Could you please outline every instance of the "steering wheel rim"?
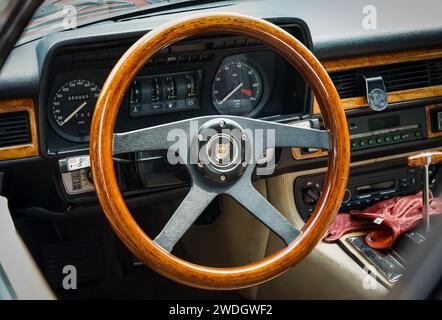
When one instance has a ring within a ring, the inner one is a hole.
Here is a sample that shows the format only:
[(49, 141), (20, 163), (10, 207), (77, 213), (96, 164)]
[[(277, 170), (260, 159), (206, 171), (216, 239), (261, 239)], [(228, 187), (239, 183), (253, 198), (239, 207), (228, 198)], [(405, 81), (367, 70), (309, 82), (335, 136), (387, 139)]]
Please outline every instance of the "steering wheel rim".
[[(348, 179), (350, 155), (349, 138), (346, 119), (337, 91), (327, 73), (320, 63), (306, 47), (290, 34), (278, 27), (261, 19), (235, 14), (216, 13), (192, 15), (166, 24), (145, 35), (126, 52), (110, 73), (101, 91), (94, 114), (91, 128), (90, 151), (92, 172), (99, 201), (112, 227), (123, 242), (140, 260), (159, 273), (175, 281), (198, 288), (222, 290), (229, 290), (249, 287), (271, 280), (289, 269), (305, 257), (324, 236), (337, 213), (343, 198)], [(237, 34), (254, 38), (273, 49), (295, 67), (312, 89), (320, 107), (325, 126), (329, 131), (328, 171), (324, 183), (323, 191), (313, 214), (301, 230), (299, 235), (286, 247), (260, 261), (244, 266), (228, 268), (214, 268), (194, 264), (174, 256), (147, 236), (132, 217), (122, 197), (115, 174), (113, 163), (113, 155), (116, 141), (119, 137), (113, 133), (118, 111), (124, 95), (138, 72), (153, 55), (163, 48), (177, 41), (193, 36), (212, 32)]]

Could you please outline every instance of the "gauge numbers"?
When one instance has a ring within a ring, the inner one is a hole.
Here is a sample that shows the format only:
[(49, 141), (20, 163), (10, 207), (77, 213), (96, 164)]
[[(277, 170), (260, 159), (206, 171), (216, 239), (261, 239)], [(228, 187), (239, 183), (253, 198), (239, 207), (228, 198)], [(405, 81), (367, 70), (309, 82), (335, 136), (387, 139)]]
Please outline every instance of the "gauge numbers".
[(212, 100), (215, 107), (220, 113), (225, 114), (242, 115), (251, 113), (257, 106), (262, 95), (262, 80), (258, 71), (252, 65), (239, 61), (235, 61), (233, 62), (227, 62), (220, 67), (215, 77), (212, 92)]
[(77, 142), (87, 142), (89, 139), (89, 132), (94, 109), (99, 95), (100, 89), (96, 82), (86, 79), (76, 79), (63, 83), (53, 95), (49, 102), (50, 112), (54, 129), (62, 136), (69, 140)]

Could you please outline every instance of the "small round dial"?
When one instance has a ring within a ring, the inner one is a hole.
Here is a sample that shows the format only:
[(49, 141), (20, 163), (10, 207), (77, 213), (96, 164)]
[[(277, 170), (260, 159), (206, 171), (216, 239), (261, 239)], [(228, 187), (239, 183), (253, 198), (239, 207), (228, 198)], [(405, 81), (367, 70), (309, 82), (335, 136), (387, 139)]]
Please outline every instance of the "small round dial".
[(89, 138), (90, 127), (94, 109), (99, 95), (100, 89), (96, 83), (90, 80), (84, 79), (76, 79), (63, 83), (49, 100), (49, 111), (53, 121), (51, 121), (55, 130), (66, 139), (77, 142), (87, 142)]
[(260, 75), (256, 68), (247, 63), (236, 61), (238, 62), (230, 62), (221, 66), (216, 75), (214, 80), (212, 92), (212, 98), (214, 106), (220, 113), (225, 114), (242, 115), (251, 113), (257, 106), (262, 95), (263, 88), (262, 84), (262, 80)]

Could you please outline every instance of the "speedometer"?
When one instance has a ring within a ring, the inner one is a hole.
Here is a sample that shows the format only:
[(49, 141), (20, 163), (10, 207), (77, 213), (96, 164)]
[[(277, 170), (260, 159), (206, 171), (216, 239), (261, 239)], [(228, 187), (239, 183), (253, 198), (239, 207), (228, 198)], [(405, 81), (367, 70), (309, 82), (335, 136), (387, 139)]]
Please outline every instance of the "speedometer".
[(90, 127), (94, 109), (99, 95), (100, 89), (96, 81), (90, 79), (82, 78), (80, 79), (75, 79), (62, 83), (59, 87), (55, 89), (49, 101), (49, 116), (54, 129), (58, 133), (67, 140), (78, 142), (87, 142), (89, 138)]
[(225, 114), (242, 115), (251, 113), (257, 106), (261, 98), (263, 89), (261, 76), (255, 67), (242, 61), (226, 61), (219, 69), (214, 80), (212, 92), (212, 100), (215, 107), (220, 113)]

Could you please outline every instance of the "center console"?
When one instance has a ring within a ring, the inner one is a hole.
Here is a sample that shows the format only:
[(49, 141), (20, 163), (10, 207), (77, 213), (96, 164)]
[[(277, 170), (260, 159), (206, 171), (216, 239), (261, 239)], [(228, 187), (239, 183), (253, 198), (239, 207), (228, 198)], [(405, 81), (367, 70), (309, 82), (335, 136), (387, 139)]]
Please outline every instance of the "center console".
[[(422, 190), (422, 174), (421, 170), (413, 168), (408, 168), (404, 160), (394, 160), (377, 164), (372, 164), (351, 169), (348, 183), (344, 199), (340, 208), (340, 212), (346, 212), (353, 209), (362, 209), (382, 200), (391, 198), (397, 196), (403, 196), (417, 193)], [(301, 177), (295, 180), (294, 191), (295, 189), (295, 202), (302, 217), (306, 221), (313, 212), (321, 193), (325, 174), (316, 174)], [(434, 176), (437, 167), (431, 165), (430, 172), (430, 176)]]

